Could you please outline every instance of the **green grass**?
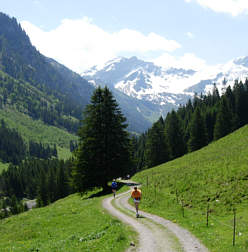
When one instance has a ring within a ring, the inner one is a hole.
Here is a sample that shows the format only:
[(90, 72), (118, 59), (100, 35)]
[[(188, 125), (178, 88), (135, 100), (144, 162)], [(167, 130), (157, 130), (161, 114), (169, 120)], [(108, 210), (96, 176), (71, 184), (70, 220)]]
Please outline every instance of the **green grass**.
[(8, 109), (0, 109), (0, 120), (4, 119), (7, 125), (11, 128), (15, 128), (21, 135), (26, 141), (32, 140), (37, 142), (41, 142), (44, 144), (48, 144), (52, 145), (55, 144), (60, 147), (58, 151), (59, 155), (59, 158), (63, 158), (62, 159), (70, 157), (69, 144), (71, 140), (77, 140), (78, 138), (77, 136), (69, 133), (65, 130), (53, 126), (49, 126), (38, 120), (33, 120), (29, 116), (14, 110)]
[[(212, 251), (220, 252), (235, 251), (248, 251), (248, 154), (248, 125), (220, 140), (198, 151), (194, 152), (172, 161), (136, 174), (132, 179), (143, 184), (142, 190), (143, 194), (143, 199), (141, 205), (141, 209), (157, 214), (180, 224), (185, 227), (193, 233)], [(233, 231), (233, 210), (235, 207), (237, 214), (236, 247), (232, 247)], [(207, 209), (208, 205), (210, 210), (209, 221), (209, 227), (206, 226)]]
[(85, 251), (99, 251), (103, 252), (116, 251), (124, 251), (129, 245), (133, 232), (119, 221), (111, 217), (102, 209), (101, 204), (102, 197), (88, 199), (84, 196), (82, 199), (77, 193), (64, 199), (60, 200), (49, 206), (43, 208), (35, 209), (25, 213), (5, 219), (0, 220), (0, 251), (19, 251), (23, 252), (28, 251), (47, 251), (51, 252), (56, 251), (62, 252)]

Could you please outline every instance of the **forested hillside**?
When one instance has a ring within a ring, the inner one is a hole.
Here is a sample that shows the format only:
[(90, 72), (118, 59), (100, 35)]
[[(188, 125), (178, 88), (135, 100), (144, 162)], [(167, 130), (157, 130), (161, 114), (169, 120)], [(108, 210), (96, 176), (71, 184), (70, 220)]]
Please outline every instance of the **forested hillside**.
[(32, 46), (28, 37), (17, 22), (15, 18), (10, 18), (6, 15), (0, 12), (0, 85), (1, 91), (0, 104), (2, 109), (6, 106), (10, 106), (14, 109), (28, 114), (34, 119), (41, 119), (47, 124), (65, 128), (72, 132), (76, 132), (78, 125), (78, 120), (81, 118), (82, 110), (89, 101), (90, 95), (94, 88), (85, 80), (76, 74), (62, 66), (53, 60), (49, 59), (42, 55)]
[(27, 157), (33, 157), (45, 159), (48, 159), (52, 157), (57, 157), (57, 149), (55, 144), (52, 149), (49, 145), (43, 145), (45, 144), (35, 142), (31, 140), (26, 144), (24, 140), (21, 136), (15, 129), (11, 129), (6, 126), (4, 120), (1, 120), (0, 125), (0, 160), (7, 163), (19, 164), (24, 159)]
[(176, 111), (169, 112), (164, 120), (162, 116), (158, 121), (154, 123), (152, 127), (138, 138), (133, 138), (133, 144), (136, 150), (134, 155), (136, 160), (137, 170), (158, 165), (181, 156), (187, 153), (197, 150), (243, 126), (248, 123), (248, 80), (246, 79), (245, 84), (236, 80), (232, 89), (228, 86), (221, 97), (215, 85), (213, 88), (213, 92), (206, 95), (195, 96), (193, 100), (189, 100), (187, 104), (181, 107)]

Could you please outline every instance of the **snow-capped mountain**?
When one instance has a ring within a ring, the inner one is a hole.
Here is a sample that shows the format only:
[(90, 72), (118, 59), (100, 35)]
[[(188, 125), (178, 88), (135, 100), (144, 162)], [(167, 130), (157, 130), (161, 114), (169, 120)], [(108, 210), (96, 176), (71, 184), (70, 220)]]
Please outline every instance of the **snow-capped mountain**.
[(145, 130), (150, 127), (152, 123), (158, 119), (160, 115), (164, 116), (173, 109), (177, 109), (180, 104), (185, 104), (195, 93), (199, 94), (203, 93), (212, 92), (214, 82), (221, 93), (229, 84), (231, 87), (236, 79), (244, 81), (248, 76), (248, 57), (239, 58), (226, 63), (226, 64), (209, 67), (200, 71), (195, 71), (191, 69), (163, 68), (152, 63), (143, 61), (135, 57), (127, 58), (120, 57), (109, 61), (101, 67), (94, 67), (82, 73), (82, 76), (95, 86), (103, 86), (107, 85), (112, 91), (129, 122), (137, 133)]
[(93, 67), (81, 75), (95, 85), (99, 85), (99, 83), (105, 84), (113, 88), (115, 88), (129, 96), (142, 100), (149, 101), (155, 104), (164, 106), (169, 104), (177, 106), (186, 102), (195, 93), (206, 93), (212, 89), (215, 82), (220, 91), (223, 89), (223, 81), (225, 78), (225, 85), (232, 85), (236, 79), (243, 80), (248, 77), (248, 57), (244, 57), (233, 60), (225, 64), (207, 68), (200, 71), (195, 71), (191, 69), (185, 69), (169, 68), (165, 69), (150, 62), (146, 62), (135, 57), (127, 58), (119, 57), (107, 62), (102, 68)]
[(171, 68), (165, 69), (150, 62), (142, 61), (135, 57), (127, 58), (120, 57), (107, 62), (102, 68), (93, 67), (81, 75), (95, 85), (99, 85), (100, 82), (117, 89), (129, 96), (142, 100), (149, 101), (156, 104), (163, 105), (170, 103), (173, 104), (181, 104), (188, 100), (189, 94), (182, 91), (191, 85), (185, 86), (183, 80), (188, 79), (195, 74), (195, 70), (190, 70)]
[(203, 70), (196, 73), (192, 78), (192, 83), (196, 83), (183, 91), (187, 92), (206, 93), (212, 90), (213, 84), (214, 82), (218, 88), (220, 92), (228, 86), (230, 85), (232, 87), (234, 84), (235, 80), (239, 80), (245, 81), (248, 77), (248, 57), (241, 57), (230, 61), (225, 64), (207, 68)]

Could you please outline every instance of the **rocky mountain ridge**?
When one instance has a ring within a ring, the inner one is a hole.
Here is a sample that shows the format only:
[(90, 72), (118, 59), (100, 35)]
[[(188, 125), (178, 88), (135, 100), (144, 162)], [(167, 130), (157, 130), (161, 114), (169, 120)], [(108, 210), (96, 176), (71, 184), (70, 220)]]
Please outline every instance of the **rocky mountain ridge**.
[(168, 68), (166, 69), (151, 62), (146, 62), (135, 57), (128, 58), (120, 57), (109, 61), (101, 67), (94, 67), (82, 73), (82, 76), (94, 85), (104, 84), (120, 91), (127, 95), (141, 100), (148, 101), (161, 106), (168, 105), (178, 106), (185, 103), (191, 97), (196, 93), (196, 94), (211, 92), (214, 82), (220, 91), (228, 85), (232, 86), (235, 80), (245, 80), (248, 76), (248, 57), (241, 57), (230, 61), (225, 64), (206, 68), (206, 69), (200, 71), (196, 71), (192, 69), (172, 68)]

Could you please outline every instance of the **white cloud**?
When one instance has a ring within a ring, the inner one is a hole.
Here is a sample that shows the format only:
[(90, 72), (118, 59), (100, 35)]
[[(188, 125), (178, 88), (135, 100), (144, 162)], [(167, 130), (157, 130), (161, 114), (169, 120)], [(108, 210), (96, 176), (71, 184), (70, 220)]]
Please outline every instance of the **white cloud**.
[(64, 19), (56, 29), (46, 32), (27, 21), (20, 22), (21, 24), (29, 36), (33, 45), (43, 54), (54, 59), (75, 71), (80, 72), (94, 65), (102, 64), (104, 62), (114, 57), (127, 53), (141, 53), (143, 54), (151, 52), (171, 52), (182, 46), (179, 43), (173, 40), (169, 40), (155, 33), (150, 33), (146, 35), (134, 30), (126, 29), (111, 33), (105, 31), (93, 23), (89, 18), (85, 17), (85, 18), (77, 20)]
[(182, 56), (179, 57), (173, 56), (167, 53), (165, 53), (153, 60), (154, 63), (163, 67), (167, 68), (171, 67), (180, 68), (197, 70), (198, 71), (207, 67), (207, 65), (205, 60), (198, 57), (192, 53), (186, 53)]
[(195, 35), (193, 33), (189, 32), (188, 33), (187, 31), (186, 36), (191, 39), (195, 38)]
[(219, 12), (231, 14), (233, 16), (237, 16), (243, 14), (248, 14), (248, 1), (246, 0), (185, 0), (185, 2), (189, 3), (195, 1), (202, 6), (206, 8), (208, 8), (216, 12)]

